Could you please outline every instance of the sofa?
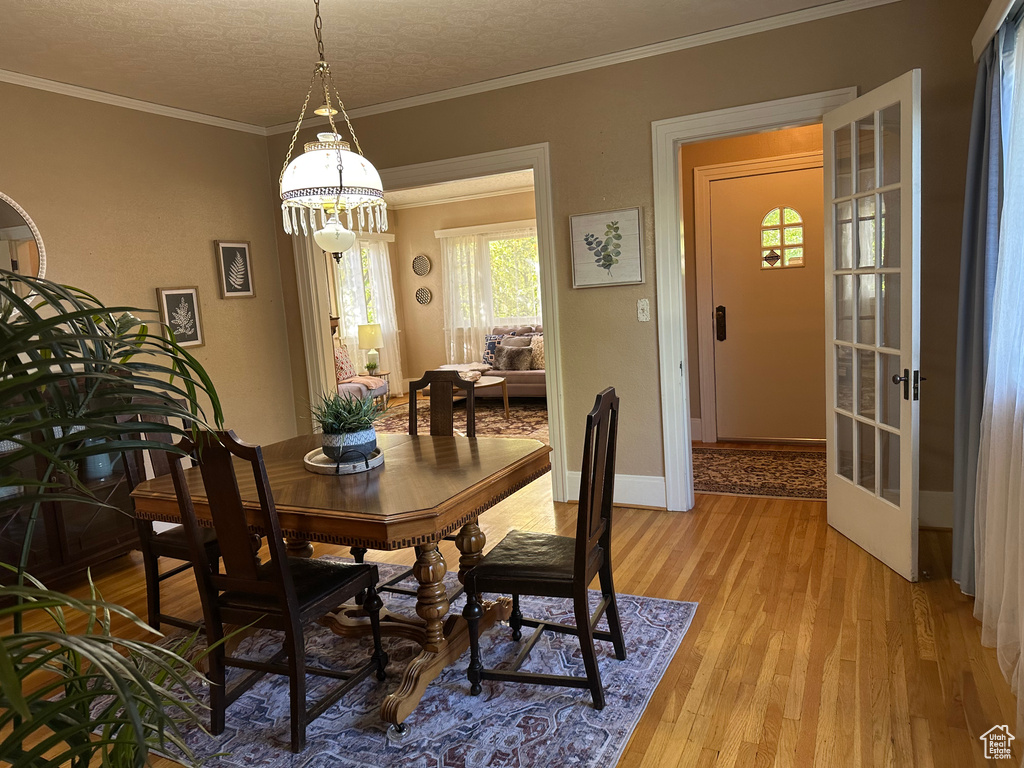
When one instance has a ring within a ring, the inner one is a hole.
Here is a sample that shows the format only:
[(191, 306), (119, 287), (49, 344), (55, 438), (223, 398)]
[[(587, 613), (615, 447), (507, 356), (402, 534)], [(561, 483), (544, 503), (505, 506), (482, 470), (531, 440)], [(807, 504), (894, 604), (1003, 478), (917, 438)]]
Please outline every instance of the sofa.
[[(509, 397), (546, 397), (546, 385), (545, 370), (498, 370), (493, 368), (484, 374), (505, 377)], [(540, 324), (536, 326), (498, 326), (491, 329), (491, 335), (504, 336), (498, 343), (507, 346), (512, 344), (511, 339), (521, 339), (543, 334), (543, 328)], [(490, 387), (477, 391), (477, 397), (501, 397), (501, 387)]]

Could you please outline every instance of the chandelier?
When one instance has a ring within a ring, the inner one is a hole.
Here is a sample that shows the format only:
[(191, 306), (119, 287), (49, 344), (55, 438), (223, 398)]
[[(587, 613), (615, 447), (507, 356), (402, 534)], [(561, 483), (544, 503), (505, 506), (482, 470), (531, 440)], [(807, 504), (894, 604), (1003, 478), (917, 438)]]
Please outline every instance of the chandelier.
[[(325, 62), (319, 0), (314, 0), (315, 10), (314, 28), (319, 55), (279, 178), (284, 230), (288, 235), (312, 232), (316, 244), (339, 260), (342, 253), (352, 247), (357, 236), (353, 230), (385, 232), (388, 226), (382, 183), (378, 172), (364, 156), (353, 127), (335, 86), (329, 63)], [(317, 140), (304, 144), (304, 152), (292, 159), (292, 153), (318, 79), (325, 101), (314, 113), (328, 117), (331, 131), (317, 134)], [(340, 111), (357, 152), (342, 137), (335, 124), (334, 117)]]

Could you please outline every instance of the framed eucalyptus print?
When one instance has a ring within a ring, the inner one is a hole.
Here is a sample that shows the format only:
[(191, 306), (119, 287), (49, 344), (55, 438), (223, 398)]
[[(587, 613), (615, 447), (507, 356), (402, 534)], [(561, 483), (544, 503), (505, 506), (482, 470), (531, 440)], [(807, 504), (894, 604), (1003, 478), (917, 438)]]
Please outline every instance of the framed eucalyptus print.
[(183, 347), (202, 346), (205, 342), (202, 326), (201, 315), (197, 287), (180, 287), (178, 288), (158, 288), (157, 292), (161, 318), (167, 329), (173, 331), (176, 341)]
[(640, 207), (611, 211), (570, 216), (573, 277), (573, 288), (579, 288), (644, 283)]
[(234, 298), (251, 297), (255, 295), (254, 291), (249, 242), (239, 242), (215, 241), (218, 269), (220, 278), (222, 298)]

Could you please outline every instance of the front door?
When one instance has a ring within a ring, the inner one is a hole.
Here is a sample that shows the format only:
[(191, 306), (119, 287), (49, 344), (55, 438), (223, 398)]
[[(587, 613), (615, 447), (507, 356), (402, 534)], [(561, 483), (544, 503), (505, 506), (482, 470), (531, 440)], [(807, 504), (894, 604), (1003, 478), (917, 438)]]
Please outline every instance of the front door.
[(718, 440), (825, 440), (825, 383), (823, 266), (822, 168), (811, 168), (717, 179), (710, 183), (712, 287), (716, 337), (714, 348), (715, 414)]
[(824, 154), (826, 221), (826, 308), (828, 497), (828, 523), (910, 581), (918, 579), (918, 461), (920, 376), (919, 361), (920, 70), (914, 70), (824, 116)]

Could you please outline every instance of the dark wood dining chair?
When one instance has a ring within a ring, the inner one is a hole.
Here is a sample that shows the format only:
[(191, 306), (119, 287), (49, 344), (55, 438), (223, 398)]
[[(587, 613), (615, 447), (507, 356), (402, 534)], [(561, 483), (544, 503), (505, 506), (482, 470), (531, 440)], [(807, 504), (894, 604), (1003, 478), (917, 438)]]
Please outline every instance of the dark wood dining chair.
[[(375, 589), (379, 574), (376, 565), (346, 564), (287, 556), (260, 446), (240, 442), (233, 432), (200, 432), (196, 446), (183, 439), (178, 445), (195, 453), (209, 505), (212, 522), (221, 544), (224, 575), (216, 573), (207, 564), (202, 534), (179, 457), (171, 456), (171, 473), (189, 540), (203, 607), (206, 635), (211, 650), (208, 657), (211, 698), (211, 732), (223, 733), (227, 707), (267, 673), (286, 675), (290, 679), (291, 749), (296, 753), (304, 750), (306, 726), (372, 673), (383, 681), (388, 658), (381, 645), (379, 613), (382, 603)], [(303, 625), (358, 597), (371, 622), (374, 650), (369, 660), (353, 672), (343, 672), (307, 665)], [(249, 625), (284, 632), (283, 649), (268, 661), (229, 657), (222, 642), (226, 624)], [(261, 564), (250, 546), (249, 526), (233, 463), (235, 456), (251, 468), (259, 500), (259, 527), (265, 532), (270, 552), (269, 561)], [(319, 675), (341, 681), (307, 709), (306, 674)], [(229, 690), (226, 686), (226, 666), (250, 671)]]
[[(613, 584), (610, 546), (619, 399), (611, 387), (598, 394), (595, 406), (587, 417), (576, 533), (575, 538), (528, 531), (512, 531), (465, 575), (467, 600), (463, 613), (469, 628), (471, 656), (468, 672), (472, 696), (481, 693), (481, 680), (517, 682), (589, 688), (596, 709), (602, 709), (605, 703), (594, 639), (612, 642), (617, 660), (627, 658)], [(514, 640), (522, 639), (522, 626), (537, 627), (509, 669), (484, 669), (480, 657), (478, 624), (483, 615), (480, 593), (512, 594), (513, 606), (510, 623)], [(521, 666), (545, 629), (578, 636), (586, 672), (585, 677), (538, 674), (521, 671)], [(520, 595), (572, 598), (576, 622), (574, 626), (523, 618), (519, 603)], [(603, 596), (596, 610), (591, 614), (588, 601), (588, 586), (597, 575)], [(595, 629), (602, 615), (607, 615), (608, 631)]]
[(454, 436), (454, 402), (459, 389), (465, 393), (467, 423), (466, 436), (475, 438), (475, 387), (473, 382), (463, 379), (456, 370), (429, 370), (420, 379), (409, 384), (409, 435), (417, 435), (417, 392), (429, 387), (430, 436)]
[[(177, 526), (157, 533), (152, 522), (136, 518), (136, 527), (146, 580), (148, 623), (157, 630), (164, 624), (191, 630), (199, 628), (201, 623), (163, 612), (161, 605), (161, 582), (192, 568), (191, 551), (183, 526)], [(144, 440), (166, 444), (168, 448), (172, 443), (172, 433), (165, 431), (137, 431), (142, 424), (167, 427), (168, 422), (165, 416), (146, 414), (119, 419), (130, 431), (121, 436), (126, 440)], [(146, 479), (145, 462), (146, 451), (130, 450), (121, 455), (129, 492)], [(211, 529), (202, 529), (201, 534), (208, 562), (214, 569), (218, 567), (220, 552), (215, 532)], [(149, 456), (154, 478), (164, 476), (170, 472), (169, 455), (166, 451), (150, 450)], [(181, 562), (161, 572), (161, 557)]]

